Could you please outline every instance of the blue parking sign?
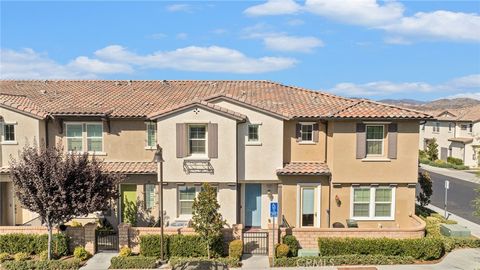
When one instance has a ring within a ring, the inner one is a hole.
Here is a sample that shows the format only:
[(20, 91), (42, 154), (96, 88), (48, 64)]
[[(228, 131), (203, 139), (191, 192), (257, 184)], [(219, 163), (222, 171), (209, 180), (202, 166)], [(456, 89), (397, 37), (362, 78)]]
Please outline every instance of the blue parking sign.
[(270, 202), (270, 217), (278, 217), (278, 202)]

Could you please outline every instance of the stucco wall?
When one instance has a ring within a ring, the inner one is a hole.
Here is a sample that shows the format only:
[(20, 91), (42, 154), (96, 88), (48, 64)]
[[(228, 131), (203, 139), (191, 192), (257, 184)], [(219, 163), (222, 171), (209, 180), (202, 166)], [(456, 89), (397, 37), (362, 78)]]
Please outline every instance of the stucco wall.
[(325, 162), (325, 156), (326, 124), (319, 122), (319, 142), (315, 143), (304, 144), (297, 142), (296, 133), (296, 125), (300, 121), (285, 121), (284, 138), (284, 150), (283, 157), (285, 164), (294, 161), (316, 161)]
[[(278, 202), (278, 183), (271, 183), (265, 182), (261, 184), (261, 228), (264, 229), (268, 228), (268, 226), (273, 224), (273, 220), (270, 217), (270, 202), (274, 201)], [(240, 211), (240, 223), (245, 224), (245, 185), (246, 184), (242, 183), (241, 187), (240, 204), (240, 208), (237, 210)], [(272, 197), (269, 198), (268, 191), (270, 191)], [(275, 220), (278, 222), (278, 219)]]

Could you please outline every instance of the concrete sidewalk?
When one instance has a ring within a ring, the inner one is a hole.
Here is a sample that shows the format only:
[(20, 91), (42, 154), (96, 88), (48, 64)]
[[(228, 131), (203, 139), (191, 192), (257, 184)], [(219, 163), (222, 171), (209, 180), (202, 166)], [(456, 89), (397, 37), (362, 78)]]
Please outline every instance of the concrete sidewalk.
[(112, 257), (118, 256), (118, 252), (114, 251), (112, 252), (101, 252), (96, 254), (91, 258), (87, 261), (86, 265), (85, 265), (79, 269), (81, 270), (105, 270), (109, 268), (110, 266), (110, 262)]
[[(466, 227), (469, 228), (473, 236), (480, 238), (480, 225), (472, 222), (456, 215), (450, 213), (449, 220), (454, 220), (458, 222), (458, 224)], [(444, 213), (444, 210), (438, 207), (434, 206), (430, 204), (431, 205), (425, 206), (428, 208), (442, 215), (443, 217)]]
[(480, 184), (480, 178), (475, 175), (475, 174), (453, 169), (442, 168), (430, 166), (425, 164), (421, 164), (421, 168), (425, 170), (451, 177), (475, 183)]
[(241, 269), (261, 270), (266, 269), (270, 269), (269, 257), (265, 255), (252, 255), (244, 254), (242, 257), (242, 265)]

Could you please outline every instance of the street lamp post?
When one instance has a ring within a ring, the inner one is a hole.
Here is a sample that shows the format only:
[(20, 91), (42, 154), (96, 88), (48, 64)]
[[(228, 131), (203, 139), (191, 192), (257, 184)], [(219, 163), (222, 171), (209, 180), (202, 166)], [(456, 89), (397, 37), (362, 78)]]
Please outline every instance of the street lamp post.
[(160, 248), (161, 254), (161, 258), (162, 264), (164, 261), (164, 222), (163, 201), (163, 161), (164, 163), (163, 155), (163, 151), (161, 147), (157, 144), (157, 149), (155, 152), (153, 161), (157, 163), (157, 180), (160, 186), (160, 216), (161, 238), (161, 243), (160, 241), (161, 246)]

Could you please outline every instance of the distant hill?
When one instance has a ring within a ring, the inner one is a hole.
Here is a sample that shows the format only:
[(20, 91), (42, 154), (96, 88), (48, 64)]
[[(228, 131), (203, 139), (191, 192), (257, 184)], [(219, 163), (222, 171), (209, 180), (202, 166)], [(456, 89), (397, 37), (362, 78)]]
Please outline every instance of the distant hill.
[(468, 98), (455, 98), (453, 99), (441, 99), (428, 102), (421, 101), (410, 99), (399, 99), (397, 100), (393, 99), (389, 99), (379, 100), (379, 102), (410, 108), (418, 110), (426, 111), (463, 108), (478, 105), (480, 105), (480, 100)]

